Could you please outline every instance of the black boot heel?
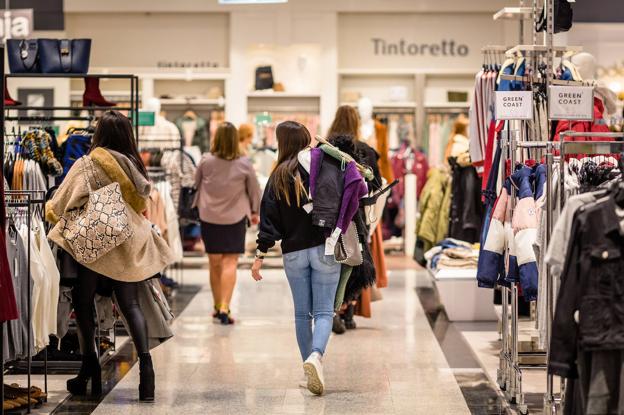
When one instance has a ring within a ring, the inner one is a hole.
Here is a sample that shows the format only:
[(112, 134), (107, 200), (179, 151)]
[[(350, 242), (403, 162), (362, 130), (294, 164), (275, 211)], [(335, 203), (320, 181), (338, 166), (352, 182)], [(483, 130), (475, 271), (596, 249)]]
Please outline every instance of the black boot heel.
[(148, 353), (141, 353), (139, 359), (140, 374), (139, 395), (139, 400), (145, 402), (153, 402), (155, 399), (155, 375), (151, 355)]
[(87, 395), (87, 386), (90, 379), (91, 383), (91, 395), (98, 396), (102, 394), (101, 367), (97, 356), (94, 352), (93, 354), (88, 354), (83, 357), (81, 368), (78, 376), (67, 381), (67, 390), (74, 395)]

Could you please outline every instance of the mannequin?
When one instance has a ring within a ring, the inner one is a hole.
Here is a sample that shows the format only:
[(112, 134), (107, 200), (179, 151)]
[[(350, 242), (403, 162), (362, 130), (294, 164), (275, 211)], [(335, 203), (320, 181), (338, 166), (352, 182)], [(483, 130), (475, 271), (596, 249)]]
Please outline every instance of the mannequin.
[(360, 134), (360, 139), (365, 142), (373, 148), (377, 148), (377, 143), (375, 131), (375, 121), (373, 118), (373, 105), (371, 100), (366, 97), (362, 97), (358, 102), (357, 106), (361, 121)]
[(160, 148), (179, 148), (181, 139), (179, 131), (175, 124), (167, 120), (161, 113), (161, 101), (157, 98), (153, 97), (146, 100), (144, 106), (144, 110), (155, 112), (155, 121), (154, 126), (145, 126), (140, 128), (140, 135), (142, 139), (149, 143), (150, 146)]
[(602, 100), (605, 106), (605, 116), (613, 114), (617, 111), (617, 98), (616, 94), (600, 81), (596, 81), (597, 73), (597, 63), (595, 57), (589, 53), (583, 52), (575, 55), (571, 58), (571, 62), (575, 65), (579, 74), (584, 81), (592, 81), (596, 82), (595, 92), (596, 96)]

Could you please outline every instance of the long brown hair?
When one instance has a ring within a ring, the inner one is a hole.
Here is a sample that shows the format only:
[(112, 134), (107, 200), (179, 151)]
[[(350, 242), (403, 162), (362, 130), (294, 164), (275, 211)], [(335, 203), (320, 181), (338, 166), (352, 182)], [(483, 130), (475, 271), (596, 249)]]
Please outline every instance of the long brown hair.
[(360, 120), (359, 114), (356, 109), (349, 105), (343, 105), (337, 108), (334, 120), (329, 130), (327, 139), (331, 140), (335, 137), (340, 136), (351, 136), (353, 140), (359, 140)]
[(276, 134), (278, 145), (278, 157), (277, 164), (271, 175), (271, 186), (278, 200), (284, 199), (289, 207), (291, 204), (291, 197), (293, 178), (295, 187), (295, 197), (297, 206), (301, 206), (301, 200), (306, 191), (298, 169), (298, 153), (311, 144), (311, 135), (305, 126), (297, 122), (291, 121), (286, 121), (279, 124), (276, 129)]
[(104, 148), (118, 152), (129, 158), (129, 159), (147, 180), (148, 175), (145, 167), (141, 160), (138, 150), (131, 121), (124, 115), (118, 111), (112, 110), (104, 112), (99, 120), (93, 137), (90, 152), (97, 148)]
[(226, 160), (234, 160), (240, 157), (239, 141), (237, 128), (231, 122), (222, 122), (219, 126), (212, 141), (210, 153), (220, 158)]

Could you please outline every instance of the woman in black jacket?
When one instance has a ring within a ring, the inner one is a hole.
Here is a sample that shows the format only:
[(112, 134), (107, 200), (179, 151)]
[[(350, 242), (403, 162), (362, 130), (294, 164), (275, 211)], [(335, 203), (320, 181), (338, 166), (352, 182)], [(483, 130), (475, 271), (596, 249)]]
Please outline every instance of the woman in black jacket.
[[(276, 132), (279, 157), (277, 164), (270, 177), (263, 196), (260, 211), (260, 221), (256, 259), (252, 268), (252, 276), (257, 282), (262, 279), (260, 271), (266, 252), (280, 239), (285, 271), (294, 300), (296, 335), (307, 378), (307, 388), (313, 393), (319, 395), (324, 392), (324, 382), (322, 366), (322, 359), (331, 333), (336, 292), (340, 277), (341, 265), (335, 261), (334, 256), (325, 254), (325, 235), (323, 229), (312, 224), (311, 212), (311, 204), (308, 198), (309, 180), (309, 173), (299, 160), (307, 158), (305, 151), (312, 141), (308, 130), (301, 124), (289, 120), (278, 125)], [(314, 320), (314, 331), (311, 325)]]

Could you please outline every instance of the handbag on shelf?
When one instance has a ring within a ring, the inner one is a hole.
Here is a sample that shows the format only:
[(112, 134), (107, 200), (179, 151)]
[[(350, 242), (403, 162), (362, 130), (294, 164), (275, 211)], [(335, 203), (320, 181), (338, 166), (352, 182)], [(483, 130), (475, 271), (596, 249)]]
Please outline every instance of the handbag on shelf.
[(39, 59), (42, 73), (73, 73), (84, 74), (88, 74), (91, 44), (91, 39), (38, 39)]
[(271, 66), (262, 66), (256, 68), (255, 79), (255, 90), (263, 90), (272, 89), (274, 85), (274, 81), (273, 77), (272, 68)]
[(7, 52), (9, 64), (10, 73), (40, 73), (41, 71), (39, 63), (38, 42), (36, 39), (7, 39)]
[[(94, 262), (124, 242), (134, 234), (130, 224), (128, 207), (124, 201), (119, 183), (115, 182), (102, 187), (93, 169), (93, 161), (85, 155), (83, 167), (83, 177), (89, 192), (88, 202), (81, 208), (72, 210), (64, 214), (61, 218), (62, 235), (72, 249), (75, 258), (79, 263), (88, 264)], [(89, 164), (93, 176), (99, 188), (96, 190), (92, 190), (85, 164)]]
[(351, 266), (360, 266), (363, 262), (363, 258), (362, 249), (357, 230), (356, 224), (352, 221), (350, 223), (346, 232), (340, 235), (334, 249), (334, 254), (336, 262)]

